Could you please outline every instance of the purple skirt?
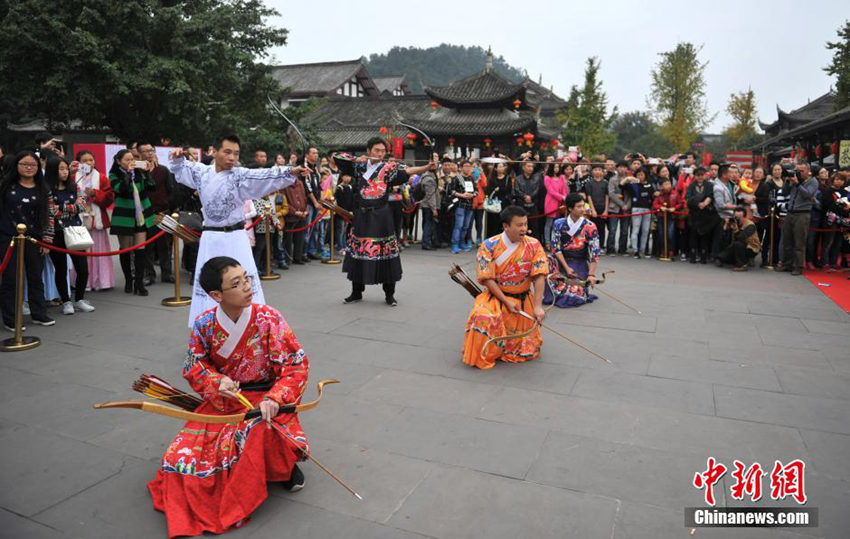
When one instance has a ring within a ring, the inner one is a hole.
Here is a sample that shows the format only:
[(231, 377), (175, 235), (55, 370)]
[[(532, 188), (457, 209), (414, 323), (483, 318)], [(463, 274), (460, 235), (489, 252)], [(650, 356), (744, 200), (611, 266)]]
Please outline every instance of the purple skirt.
[[(591, 294), (588, 286), (583, 286), (573, 282), (568, 282), (566, 277), (560, 270), (559, 264), (554, 256), (548, 254), (549, 264), (549, 274), (546, 279), (547, 285), (545, 289), (543, 303), (547, 305), (553, 304), (560, 308), (577, 307), (592, 302), (597, 299), (597, 295)], [(586, 279), (589, 273), (589, 262), (585, 259), (574, 259), (565, 257), (567, 263), (571, 270), (582, 280)]]

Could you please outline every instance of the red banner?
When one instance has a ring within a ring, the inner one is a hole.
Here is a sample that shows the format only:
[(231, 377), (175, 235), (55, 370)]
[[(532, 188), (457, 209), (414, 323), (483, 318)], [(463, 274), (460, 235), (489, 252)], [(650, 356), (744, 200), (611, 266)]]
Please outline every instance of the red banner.
[(392, 153), (394, 158), (399, 159), (403, 159), (404, 149), (404, 139), (401, 137), (393, 137), (393, 149)]

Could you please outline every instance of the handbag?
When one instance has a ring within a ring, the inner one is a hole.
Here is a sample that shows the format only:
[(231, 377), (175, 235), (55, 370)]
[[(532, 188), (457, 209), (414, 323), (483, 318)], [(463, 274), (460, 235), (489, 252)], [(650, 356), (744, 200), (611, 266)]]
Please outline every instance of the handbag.
[(68, 226), (63, 228), (63, 233), (65, 244), (67, 249), (77, 251), (85, 251), (93, 246), (93, 241), (89, 232), (85, 226)]
[(502, 209), (502, 204), (500, 199), (494, 197), (498, 190), (497, 186), (490, 195), (484, 199), (483, 206), (484, 210), (489, 213), (501, 213)]

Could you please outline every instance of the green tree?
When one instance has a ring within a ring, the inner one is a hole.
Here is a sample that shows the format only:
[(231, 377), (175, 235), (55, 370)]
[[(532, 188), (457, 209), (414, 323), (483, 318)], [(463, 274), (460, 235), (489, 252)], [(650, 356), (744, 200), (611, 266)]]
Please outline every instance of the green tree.
[(6, 96), (6, 115), (17, 119), (44, 118), (53, 126), (80, 120), (85, 127), (111, 129), (117, 136), (157, 140), (165, 136), (176, 142), (204, 143), (221, 131), (268, 131), (269, 135), (284, 131), (283, 125), (268, 113), (265, 95), (279, 96), (280, 88), (260, 61), (270, 47), (286, 44), (287, 30), (266, 26), (265, 19), (278, 13), (264, 6), (261, 0), (127, 0), (119, 3), (93, 0), (68, 0), (60, 6), (35, 0), (19, 0), (0, 4), (0, 95)]
[(839, 41), (833, 42), (827, 42), (826, 48), (833, 51), (833, 56), (829, 65), (823, 69), (829, 74), (836, 77), (836, 96), (835, 111), (850, 105), (850, 20), (846, 20), (843, 27), (838, 30)]
[(589, 57), (586, 62), (585, 79), (582, 89), (572, 86), (565, 110), (559, 114), (558, 118), (565, 126), (562, 132), (562, 139), (565, 144), (581, 146), (583, 155), (591, 155), (601, 153), (610, 153), (616, 140), (616, 135), (611, 132), (611, 126), (617, 114), (616, 106), (610, 114), (607, 110), (608, 106), (607, 94), (602, 90), (602, 81), (598, 80), (598, 74), (600, 63), (596, 57)]
[(736, 94), (731, 94), (726, 110), (734, 122), (723, 131), (732, 149), (738, 149), (743, 146), (748, 145), (757, 135), (756, 128), (757, 114), (753, 89), (749, 89), (745, 92), (743, 91)]
[(708, 64), (699, 62), (698, 54), (702, 50), (689, 43), (679, 43), (673, 51), (660, 53), (661, 59), (651, 72), (651, 89), (648, 103), (654, 111), (662, 133), (672, 144), (676, 151), (685, 151), (713, 118), (709, 116), (705, 94), (705, 69)]
[[(371, 54), (366, 62), (371, 77), (379, 77), (405, 74), (412, 93), (417, 94), (423, 93), (423, 88), (429, 86), (444, 86), (456, 80), (469, 76), (484, 68), (488, 51), (478, 46), (469, 47), (442, 43), (438, 46), (424, 49), (413, 47), (393, 47), (385, 54)], [(502, 56), (493, 58), (493, 70), (516, 83), (525, 77), (524, 71), (509, 65)]]
[(613, 156), (618, 159), (632, 153), (641, 153), (647, 156), (665, 157), (675, 153), (673, 146), (661, 133), (658, 126), (653, 120), (649, 113), (641, 111), (634, 111), (619, 115), (612, 124), (612, 131), (616, 137), (616, 143), (614, 147)]

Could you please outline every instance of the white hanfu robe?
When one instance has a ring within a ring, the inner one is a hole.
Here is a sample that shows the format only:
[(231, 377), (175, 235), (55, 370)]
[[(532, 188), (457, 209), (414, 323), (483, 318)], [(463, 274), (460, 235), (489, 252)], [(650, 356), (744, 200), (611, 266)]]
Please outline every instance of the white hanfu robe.
[[(290, 166), (274, 166), (270, 168), (248, 169), (240, 167), (216, 172), (215, 165), (206, 165), (180, 158), (171, 160), (169, 168), (178, 182), (198, 192), (202, 206), (203, 226), (220, 228), (235, 225), (245, 220), (245, 201), (261, 198), (271, 192), (283, 189), (294, 183), (298, 177), (292, 174)], [(196, 317), (217, 304), (206, 294), (199, 284), (200, 271), (206, 261), (217, 256), (228, 256), (236, 259), (253, 279), (253, 303), (265, 304), (258, 272), (247, 232), (243, 229), (229, 232), (206, 231), (202, 233), (198, 251), (192, 300), (187, 327), (192, 328)]]

